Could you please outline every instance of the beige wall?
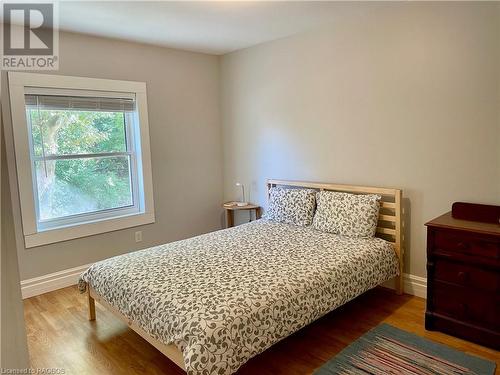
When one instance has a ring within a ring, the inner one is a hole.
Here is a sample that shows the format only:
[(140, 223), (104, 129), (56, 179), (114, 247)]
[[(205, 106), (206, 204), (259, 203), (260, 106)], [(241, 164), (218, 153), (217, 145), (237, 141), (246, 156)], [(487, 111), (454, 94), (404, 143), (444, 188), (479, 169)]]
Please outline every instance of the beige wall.
[[(23, 308), (21, 298), (20, 283), (14, 229), (14, 224), (12, 218), (12, 208), (10, 196), (9, 180), (7, 174), (4, 139), (2, 129), (0, 129), (1, 184), (1, 199), (0, 203), (1, 209), (1, 251), (0, 255), (1, 273), (0, 282), (1, 286), (0, 313), (1, 317), (0, 324), (1, 337), (0, 344), (0, 368), (29, 368), (29, 359), (24, 321)], [(0, 128), (2, 124), (0, 117)]]
[(323, 29), (264, 44), (224, 56), (221, 65), (225, 199), (236, 198), (235, 180), (251, 186), (251, 200), (265, 205), (265, 178), (300, 179), (379, 186), (404, 188), (408, 232), (406, 236), (406, 272), (425, 277), (425, 222), (449, 210), (453, 202), (458, 200), (500, 204), (500, 120), (499, 103), (500, 51), (499, 4), (414, 3), (356, 4), (338, 3), (338, 20)]
[[(176, 240), (217, 229), (221, 227), (222, 171), (222, 157), (221, 130), (219, 114), (219, 57), (69, 33), (60, 33), (60, 69), (57, 74), (147, 82), (147, 88), (156, 220), (155, 224), (29, 249), (24, 248), (22, 239), (18, 236), (20, 279), (27, 279), (96, 261), (136, 249)], [(21, 233), (17, 200), (14, 210), (17, 233)], [(143, 230), (143, 243), (134, 243), (134, 231)], [(5, 74), (2, 81), (5, 86)]]
[[(294, 36), (219, 57), (68, 33), (61, 33), (60, 74), (143, 81), (147, 83), (157, 223), (142, 227), (144, 242), (134, 243), (135, 228), (26, 250), (20, 234), (19, 211), (16, 196), (14, 209), (21, 280), (92, 262), (129, 251), (220, 228), (223, 172), (225, 199), (236, 198), (235, 180), (245, 182), (253, 200), (265, 205), (264, 179), (271, 177), (399, 187), (404, 188), (407, 210), (407, 273), (425, 276), (425, 235), (424, 222), (449, 209), (452, 202), (458, 200), (500, 203), (500, 87), (499, 4), (436, 3), (363, 4), (339, 3), (336, 21), (320, 30)], [(3, 74), (2, 84), (5, 94), (5, 78)]]
[[(499, 125), (497, 130), (498, 134), (498, 145), (500, 145), (500, 69), (498, 69), (497, 90), (497, 100), (498, 118), (497, 120)], [(500, 3), (497, 3), (497, 33), (498, 34), (500, 39)], [(500, 146), (497, 147), (498, 155), (498, 162), (497, 166), (500, 166)], [(498, 61), (500, 65), (500, 47), (497, 48), (499, 48), (497, 61)], [(499, 180), (498, 186), (499, 184), (499, 194), (497, 195), (500, 195), (500, 182)], [(500, 175), (499, 178), (500, 179)]]

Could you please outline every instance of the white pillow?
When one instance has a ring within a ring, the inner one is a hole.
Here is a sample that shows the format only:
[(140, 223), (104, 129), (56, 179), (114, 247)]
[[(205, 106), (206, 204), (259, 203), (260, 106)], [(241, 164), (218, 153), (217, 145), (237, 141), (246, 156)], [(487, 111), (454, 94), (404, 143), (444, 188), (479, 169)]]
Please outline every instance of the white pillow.
[(272, 187), (270, 190), (269, 203), (268, 208), (264, 217), (268, 220), (281, 223), (294, 224), (300, 226), (307, 226), (311, 225), (314, 213), (315, 205), (315, 197), (316, 191), (309, 189), (290, 189), (279, 187)]
[(374, 237), (376, 230), (380, 205), (381, 196), (371, 194), (363, 195), (326, 191), (322, 191), (317, 194), (317, 207), (313, 222), (313, 227), (318, 230), (351, 237)]

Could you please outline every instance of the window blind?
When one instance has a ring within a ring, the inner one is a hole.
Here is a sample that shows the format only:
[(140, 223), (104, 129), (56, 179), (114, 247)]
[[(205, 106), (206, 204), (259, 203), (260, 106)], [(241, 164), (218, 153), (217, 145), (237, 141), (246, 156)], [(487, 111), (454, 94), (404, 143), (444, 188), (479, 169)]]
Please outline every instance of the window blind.
[(116, 112), (133, 112), (136, 108), (136, 103), (135, 99), (123, 98), (99, 97), (44, 95), (25, 94), (25, 103), (28, 108), (38, 108), (42, 110), (66, 110), (89, 111)]

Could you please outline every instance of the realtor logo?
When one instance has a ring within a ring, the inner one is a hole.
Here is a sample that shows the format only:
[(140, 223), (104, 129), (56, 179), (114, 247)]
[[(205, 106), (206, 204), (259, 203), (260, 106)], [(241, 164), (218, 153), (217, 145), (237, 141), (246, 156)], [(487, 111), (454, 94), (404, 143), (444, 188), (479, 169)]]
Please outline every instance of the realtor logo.
[(47, 2), (33, 3), (17, 2), (5, 3), (4, 1), (2, 9), (2, 29), (3, 33), (2, 42), (2, 53), (1, 68), (11, 70), (58, 70), (58, 35), (56, 11), (57, 3)]

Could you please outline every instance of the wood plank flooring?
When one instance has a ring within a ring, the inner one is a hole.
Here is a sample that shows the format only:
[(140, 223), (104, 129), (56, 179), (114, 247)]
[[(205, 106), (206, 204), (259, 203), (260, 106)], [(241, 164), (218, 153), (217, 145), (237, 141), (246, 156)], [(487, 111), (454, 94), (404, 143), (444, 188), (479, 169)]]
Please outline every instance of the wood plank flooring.
[[(24, 307), (32, 368), (64, 368), (66, 374), (104, 375), (109, 374), (183, 374), (185, 373), (109, 312), (96, 303), (97, 320), (93, 323), (87, 320), (86, 294), (80, 295), (75, 287), (70, 287), (24, 300)], [(425, 300), (408, 295), (398, 296), (391, 291), (378, 287), (308, 326), (254, 358), (241, 368), (238, 374), (275, 375), (279, 374), (296, 375), (310, 374), (351, 342), (381, 322), (386, 322), (402, 329), (466, 352), (498, 362), (496, 374), (500, 375), (500, 352), (440, 333), (425, 331), (423, 324), (424, 318)]]

